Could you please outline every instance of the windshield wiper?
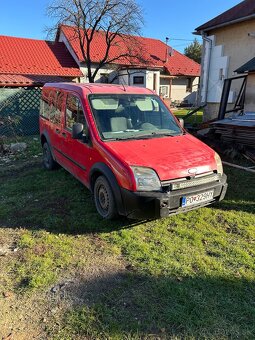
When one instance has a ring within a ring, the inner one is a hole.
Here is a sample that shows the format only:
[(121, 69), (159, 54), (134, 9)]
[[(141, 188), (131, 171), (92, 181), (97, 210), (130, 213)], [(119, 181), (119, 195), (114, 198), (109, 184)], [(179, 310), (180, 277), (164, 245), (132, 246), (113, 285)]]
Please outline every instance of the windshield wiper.
[(161, 133), (151, 132), (153, 133), (141, 135), (135, 135), (123, 137), (119, 137), (106, 139), (104, 140), (108, 141), (115, 141), (132, 140), (142, 140), (160, 137), (173, 137), (182, 135), (180, 134), (162, 133)]
[(115, 138), (105, 138), (104, 141), (120, 141), (128, 139), (126, 138), (117, 137)]

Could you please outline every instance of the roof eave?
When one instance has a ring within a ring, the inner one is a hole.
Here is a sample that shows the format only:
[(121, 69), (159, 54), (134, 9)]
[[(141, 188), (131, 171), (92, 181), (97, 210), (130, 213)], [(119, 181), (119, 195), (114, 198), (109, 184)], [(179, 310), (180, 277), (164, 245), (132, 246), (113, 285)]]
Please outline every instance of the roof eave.
[(200, 30), (199, 26), (193, 34), (200, 35), (204, 35), (202, 34), (212, 30), (224, 27), (229, 26), (233, 24), (238, 23), (245, 21), (250, 20), (255, 18), (255, 14), (254, 14), (241, 18), (230, 21), (220, 24), (212, 26), (211, 26), (201, 29)]

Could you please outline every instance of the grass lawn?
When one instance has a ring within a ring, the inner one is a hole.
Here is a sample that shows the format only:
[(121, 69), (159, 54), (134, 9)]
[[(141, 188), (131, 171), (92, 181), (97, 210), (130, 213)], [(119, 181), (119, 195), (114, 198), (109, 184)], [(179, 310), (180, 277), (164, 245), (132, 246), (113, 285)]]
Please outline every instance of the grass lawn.
[[(185, 123), (192, 124), (198, 124), (202, 123), (203, 119), (203, 111), (199, 111), (197, 112), (191, 116), (189, 118), (185, 119)], [(173, 111), (174, 115), (179, 118), (184, 118), (188, 113), (192, 111), (193, 110), (182, 109), (178, 109)]]
[[(0, 311), (0, 335), (6, 336), (11, 332), (19, 339), (30, 329), (37, 328), (41, 339), (198, 339), (255, 339), (255, 178), (252, 174), (229, 168), (224, 168), (228, 176), (229, 188), (226, 199), (220, 204), (160, 220), (138, 222), (121, 219), (111, 222), (102, 220), (97, 214), (89, 192), (76, 180), (64, 170), (48, 172), (41, 167), (36, 156), (41, 151), (34, 140), (27, 152), (33, 151), (34, 155), (24, 156), (24, 163), (19, 159), (1, 167), (0, 176), (0, 246), (9, 242), (17, 250), (0, 257), (0, 292), (8, 292), (13, 298), (0, 298), (3, 307)], [(68, 282), (64, 288), (52, 293), (52, 288), (62, 282)], [(34, 321), (31, 325), (25, 317), (20, 321), (23, 311)], [(11, 319), (14, 325), (10, 331), (8, 326)], [(15, 320), (15, 307), (19, 312)]]

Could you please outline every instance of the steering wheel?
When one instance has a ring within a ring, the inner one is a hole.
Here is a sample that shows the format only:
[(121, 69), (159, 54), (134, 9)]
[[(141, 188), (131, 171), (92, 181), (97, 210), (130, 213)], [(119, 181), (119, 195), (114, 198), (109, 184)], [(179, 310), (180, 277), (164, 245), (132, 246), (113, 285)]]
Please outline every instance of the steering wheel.
[(154, 125), (150, 123), (138, 123), (136, 127), (142, 130), (158, 130), (158, 128)]

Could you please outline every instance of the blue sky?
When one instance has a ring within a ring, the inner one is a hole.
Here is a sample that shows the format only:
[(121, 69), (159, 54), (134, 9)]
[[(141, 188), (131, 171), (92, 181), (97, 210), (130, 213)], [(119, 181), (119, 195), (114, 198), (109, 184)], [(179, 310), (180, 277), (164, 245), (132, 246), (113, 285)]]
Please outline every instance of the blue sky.
[[(149, 37), (156, 38), (164, 41), (166, 36), (170, 38), (170, 45), (180, 51), (194, 39), (192, 33), (196, 27), (209, 20), (217, 15), (239, 3), (242, 0), (148, 0), (138, 0), (144, 9), (145, 25), (143, 29), (143, 35)], [(0, 0), (0, 35), (6, 35), (39, 39), (46, 39), (45, 26), (52, 24), (46, 14), (46, 8), (50, 0)]]

